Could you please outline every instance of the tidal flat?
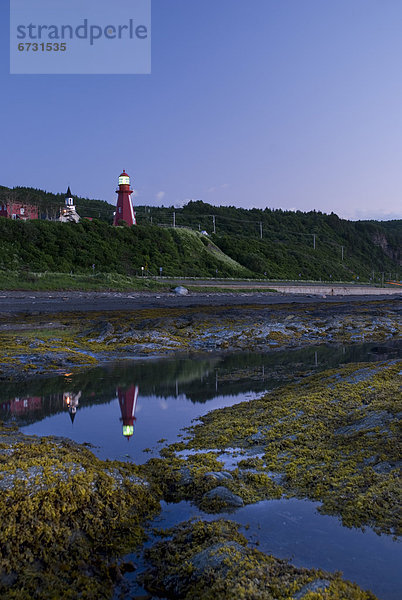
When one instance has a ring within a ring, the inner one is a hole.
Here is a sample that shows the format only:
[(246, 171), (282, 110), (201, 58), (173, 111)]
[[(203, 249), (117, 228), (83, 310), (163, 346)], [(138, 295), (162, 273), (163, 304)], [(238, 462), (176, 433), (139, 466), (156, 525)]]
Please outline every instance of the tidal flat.
[[(399, 316), (396, 300), (348, 305), (345, 301), (329, 305), (198, 308), (140, 311), (124, 316), (116, 313), (33, 315), (0, 318), (0, 361), (2, 422), (0, 434), (1, 555), (0, 592), (1, 598), (161, 598), (350, 599), (396, 598), (397, 579), (389, 586), (359, 576), (359, 565), (344, 579), (335, 560), (329, 569), (316, 557), (307, 562), (300, 551), (295, 564), (270, 552), (267, 540), (258, 540), (259, 548), (235, 520), (242, 510), (272, 502), (309, 502), (318, 516), (336, 518), (339, 528), (360, 531), (367, 545), (364, 531), (375, 532), (390, 543), (395, 554), (400, 550), (400, 442), (398, 426), (402, 412), (400, 399)], [(153, 397), (166, 415), (171, 396), (182, 402), (165, 437), (163, 413), (150, 415), (151, 448), (141, 445), (142, 460), (114, 446), (107, 435), (113, 427), (107, 413), (114, 398), (122, 410), (121, 397), (135, 384), (149, 395), (138, 406), (136, 429)], [(57, 424), (66, 412), (66, 390), (81, 401), (70, 431), (57, 430)], [(101, 439), (92, 436), (89, 428), (104, 428), (104, 446)], [(179, 507), (174, 522), (163, 518), (172, 506)], [(113, 379), (107, 375), (111, 360), (119, 374)], [(87, 428), (75, 430), (81, 418)], [(154, 356), (167, 358), (152, 365)]]
[(323, 344), (347, 344), (398, 339), (401, 333), (400, 300), (395, 298), (386, 301), (367, 299), (356, 302), (345, 300), (324, 304), (319, 302), (260, 305), (223, 305), (141, 309), (135, 311), (75, 312), (48, 314), (0, 314), (0, 381), (51, 373), (61, 373), (120, 359), (160, 356), (171, 356), (219, 352), (260, 351), (265, 352), (285, 348), (295, 348)]

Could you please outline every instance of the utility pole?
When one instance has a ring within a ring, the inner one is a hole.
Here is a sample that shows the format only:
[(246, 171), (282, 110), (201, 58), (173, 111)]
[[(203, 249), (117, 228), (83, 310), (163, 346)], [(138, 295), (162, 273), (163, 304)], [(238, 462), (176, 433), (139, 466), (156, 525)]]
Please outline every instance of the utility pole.
[(315, 251), (316, 247), (316, 234), (313, 234), (313, 248)]
[(260, 238), (263, 239), (263, 224), (261, 220), (260, 223)]
[(344, 259), (344, 246), (341, 246), (342, 256), (342, 262)]
[(174, 211), (173, 213), (173, 226), (175, 229), (176, 225), (176, 216)]
[(216, 226), (215, 215), (212, 216), (213, 222), (213, 232), (215, 235), (216, 231)]

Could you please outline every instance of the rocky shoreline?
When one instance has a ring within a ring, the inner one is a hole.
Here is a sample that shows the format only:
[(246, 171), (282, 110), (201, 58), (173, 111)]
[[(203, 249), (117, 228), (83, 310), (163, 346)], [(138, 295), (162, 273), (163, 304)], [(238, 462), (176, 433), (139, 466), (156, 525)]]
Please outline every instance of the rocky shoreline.
[(400, 301), (394, 299), (386, 301), (334, 302), (329, 305), (317, 303), (297, 304), (196, 307), (157, 309), (143, 309), (132, 312), (59, 313), (51, 316), (41, 315), (1, 315), (0, 320), (0, 380), (12, 380), (53, 373), (73, 372), (79, 368), (86, 368), (117, 359), (215, 352), (256, 351), (266, 352), (278, 349), (302, 347), (317, 344), (346, 344), (369, 341), (383, 342), (398, 338), (401, 332)]
[[(277, 498), (309, 498), (321, 503), (320, 512), (339, 516), (346, 527), (369, 527), (382, 534), (400, 536), (399, 486), (398, 423), (401, 417), (400, 388), (401, 361), (397, 360), (360, 364), (327, 371), (282, 386), (258, 399), (208, 413), (182, 434), (181, 442), (164, 446), (159, 456), (142, 465), (98, 460), (89, 448), (61, 438), (26, 437), (11, 425), (0, 424), (0, 513), (1, 521), (0, 566), (0, 597), (7, 599), (92, 599), (117, 597), (134, 598), (125, 574), (135, 571), (134, 564), (120, 557), (143, 545), (147, 521), (159, 512), (161, 499), (168, 502), (191, 501), (207, 513), (217, 513), (255, 502)], [(398, 338), (400, 325), (396, 301), (357, 304), (300, 305), (197, 308), (138, 311), (122, 319), (121, 314), (57, 315), (51, 319), (33, 315), (9, 321), (4, 315), (0, 322), (0, 376), (6, 381), (53, 373), (73, 372), (113, 358), (209, 352), (254, 349), (268, 351), (286, 347), (302, 347), (318, 343), (352, 343), (362, 339), (380, 342)], [(252, 549), (232, 521), (208, 522), (201, 520), (156, 533), (160, 538), (144, 553), (148, 565), (141, 579), (149, 598), (249, 599), (372, 600), (375, 596), (344, 580), (339, 574), (293, 567), (290, 563)]]

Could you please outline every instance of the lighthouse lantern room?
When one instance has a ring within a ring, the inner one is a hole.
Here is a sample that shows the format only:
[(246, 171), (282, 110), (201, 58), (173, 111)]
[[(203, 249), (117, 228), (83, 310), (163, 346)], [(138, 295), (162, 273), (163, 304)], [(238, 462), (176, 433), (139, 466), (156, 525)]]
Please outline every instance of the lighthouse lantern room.
[(130, 176), (123, 170), (119, 177), (119, 186), (116, 192), (118, 196), (115, 216), (114, 219), (114, 225), (118, 226), (122, 220), (130, 226), (136, 225), (136, 219), (131, 200), (131, 195), (133, 191), (130, 186)]

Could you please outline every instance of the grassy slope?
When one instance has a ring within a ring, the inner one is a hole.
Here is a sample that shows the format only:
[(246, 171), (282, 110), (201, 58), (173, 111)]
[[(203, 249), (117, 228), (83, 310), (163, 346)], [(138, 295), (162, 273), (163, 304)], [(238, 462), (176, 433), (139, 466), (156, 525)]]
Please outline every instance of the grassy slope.
[[(215, 264), (218, 273), (232, 271), (235, 276), (242, 277), (247, 277), (252, 276), (252, 273), (238, 262), (227, 255), (215, 244), (210, 240), (197, 232), (186, 229), (176, 229), (174, 234), (181, 245), (186, 255), (190, 257), (202, 256), (207, 263), (211, 265), (211, 269)], [(215, 269), (215, 273), (210, 273), (213, 275), (217, 274)]]
[(104, 223), (83, 221), (79, 225), (44, 221), (21, 222), (0, 218), (0, 288), (5, 289), (70, 289), (101, 290), (156, 289), (164, 286), (155, 282), (146, 282), (145, 278), (138, 278), (144, 266), (144, 274), (159, 275), (161, 266), (165, 276), (190, 276), (211, 277), (219, 273), (219, 277), (247, 277), (253, 274), (224, 254), (205, 237), (198, 233), (183, 229), (169, 229), (147, 226), (113, 228)]
[[(387, 279), (400, 278), (402, 221), (378, 222), (372, 221), (352, 222), (340, 219), (334, 214), (328, 215), (313, 211), (308, 213), (273, 210), (242, 209), (231, 207), (216, 207), (200, 202), (190, 202), (181, 209), (175, 209), (177, 229), (167, 227), (172, 221), (173, 208), (149, 207), (136, 207), (139, 226), (134, 230), (110, 230), (106, 224), (110, 222), (114, 207), (106, 202), (76, 198), (79, 214), (100, 218), (97, 223), (67, 226), (57, 223), (27, 224), (0, 225), (0, 269), (19, 272), (23, 270), (40, 272), (89, 273), (94, 263), (97, 271), (130, 275), (140, 274), (143, 266), (152, 275), (159, 275), (160, 266), (166, 276), (235, 277), (266, 277), (274, 279), (369, 281), (372, 276), (377, 284)], [(12, 190), (0, 186), (0, 200), (17, 199), (38, 204), (42, 215), (54, 216), (64, 200), (64, 194), (57, 195), (30, 188), (16, 188)], [(197, 229), (205, 229), (211, 233), (209, 237), (201, 237)], [(216, 234), (211, 234), (213, 213), (216, 220)], [(316, 237), (316, 249), (313, 248), (313, 233)], [(150, 224), (164, 224), (163, 229)], [(260, 239), (260, 223), (264, 238)], [(181, 229), (182, 225), (194, 229)]]

